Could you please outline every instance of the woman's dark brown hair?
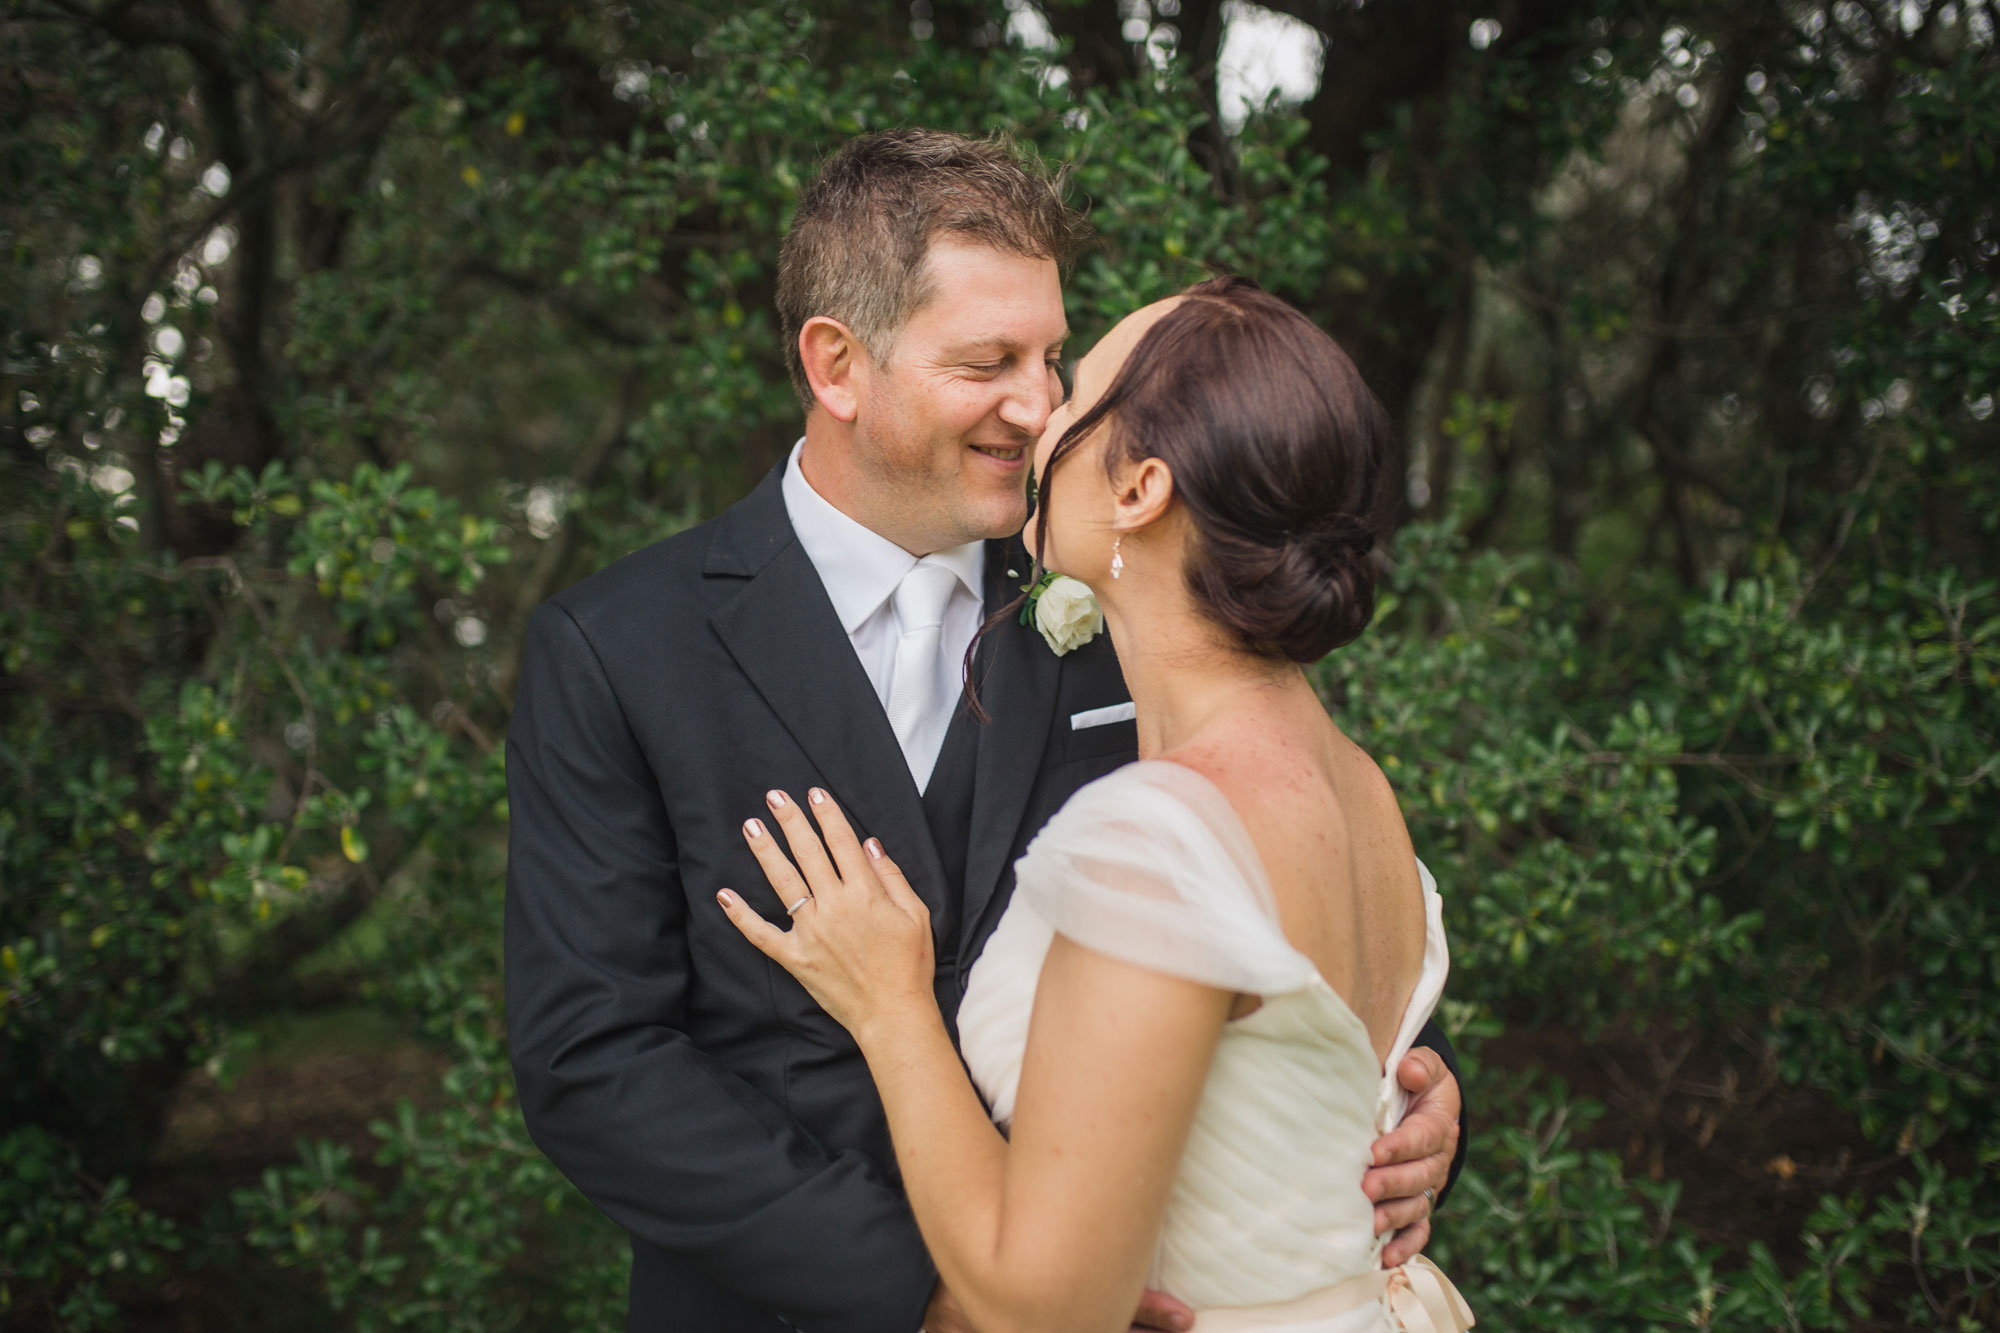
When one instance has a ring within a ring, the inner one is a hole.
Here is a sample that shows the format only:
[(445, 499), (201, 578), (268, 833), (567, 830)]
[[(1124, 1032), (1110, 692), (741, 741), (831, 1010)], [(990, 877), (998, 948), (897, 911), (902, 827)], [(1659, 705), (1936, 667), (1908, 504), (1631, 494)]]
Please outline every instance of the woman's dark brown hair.
[(1388, 415), (1340, 347), (1298, 310), (1243, 277), (1221, 277), (1197, 284), (1141, 338), (1102, 397), (1065, 431), (1044, 468), (1037, 502), (1038, 548), (1047, 551), (1049, 489), (1062, 460), (1108, 423), (1104, 462), (1110, 474), (1154, 456), (1167, 463), (1193, 529), (1185, 572), (1197, 603), (1210, 618), (1252, 651), (1300, 662), (1312, 662), (1358, 636), (1373, 616), (1375, 573), (1369, 557), (1379, 535), (1393, 443)]

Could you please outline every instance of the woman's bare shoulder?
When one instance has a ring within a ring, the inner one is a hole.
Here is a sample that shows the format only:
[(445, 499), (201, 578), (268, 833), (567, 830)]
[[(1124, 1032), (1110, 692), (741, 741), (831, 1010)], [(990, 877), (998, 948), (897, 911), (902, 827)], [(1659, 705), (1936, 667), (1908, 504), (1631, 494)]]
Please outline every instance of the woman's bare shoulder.
[(1160, 756), (1195, 771), (1209, 780), (1226, 798), (1253, 832), (1269, 821), (1296, 818), (1310, 811), (1324, 814), (1330, 800), (1337, 806), (1339, 798), (1328, 778), (1321, 746), (1275, 719), (1251, 714), (1235, 717), (1228, 725), (1209, 729), (1170, 754)]
[(1376, 761), (1329, 721), (1317, 734), (1288, 718), (1248, 714), (1196, 737), (1164, 758), (1200, 773), (1219, 789), (1260, 844), (1274, 838), (1293, 845), (1305, 829), (1315, 860), (1343, 862), (1348, 851), (1367, 847), (1392, 857), (1414, 856), (1393, 787)]

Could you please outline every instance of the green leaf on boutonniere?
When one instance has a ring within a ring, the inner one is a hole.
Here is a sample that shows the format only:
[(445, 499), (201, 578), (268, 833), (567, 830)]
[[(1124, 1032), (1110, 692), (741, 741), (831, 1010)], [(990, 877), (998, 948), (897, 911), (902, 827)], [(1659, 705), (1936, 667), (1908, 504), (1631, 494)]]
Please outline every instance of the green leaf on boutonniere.
[(1017, 621), (1025, 628), (1033, 625), (1037, 603), (1042, 594), (1054, 581), (1062, 576), (1055, 570), (1045, 570), (1040, 577), (1030, 584), (1022, 585), (1022, 590), (1027, 596)]

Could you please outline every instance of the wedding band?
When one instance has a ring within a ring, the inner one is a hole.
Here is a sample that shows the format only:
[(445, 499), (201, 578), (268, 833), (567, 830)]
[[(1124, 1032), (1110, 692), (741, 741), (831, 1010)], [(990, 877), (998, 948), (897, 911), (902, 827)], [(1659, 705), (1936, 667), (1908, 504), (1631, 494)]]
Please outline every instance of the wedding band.
[(808, 893), (797, 900), (786, 908), (787, 913), (794, 916), (805, 905), (811, 901), (812, 895)]
[(1427, 1211), (1434, 1212), (1436, 1204), (1436, 1193), (1434, 1188), (1426, 1187), (1422, 1192), (1427, 1204)]

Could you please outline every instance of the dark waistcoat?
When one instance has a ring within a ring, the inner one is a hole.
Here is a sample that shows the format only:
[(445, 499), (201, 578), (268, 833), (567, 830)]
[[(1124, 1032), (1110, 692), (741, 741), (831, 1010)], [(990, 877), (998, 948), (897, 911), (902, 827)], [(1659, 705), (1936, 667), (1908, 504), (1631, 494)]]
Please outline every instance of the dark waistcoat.
[[(981, 727), (971, 718), (969, 709), (961, 703), (946, 733), (935, 769), (923, 794), (924, 817), (948, 884), (962, 885), (965, 880), (976, 781), (976, 757)], [(957, 1003), (963, 989), (959, 953), (962, 930), (962, 894), (947, 894), (933, 911), (934, 937), (938, 943), (936, 988), (942, 1013), (954, 1028)]]

